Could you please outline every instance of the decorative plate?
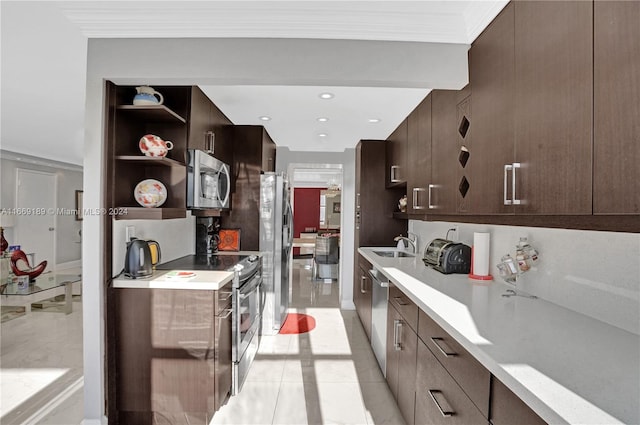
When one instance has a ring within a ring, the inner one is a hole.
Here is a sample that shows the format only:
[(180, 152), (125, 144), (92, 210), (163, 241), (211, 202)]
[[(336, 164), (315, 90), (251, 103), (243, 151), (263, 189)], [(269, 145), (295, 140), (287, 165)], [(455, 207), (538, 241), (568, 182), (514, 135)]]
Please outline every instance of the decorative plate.
[(171, 271), (166, 274), (167, 279), (168, 278), (183, 278), (181, 279), (191, 278), (196, 276), (196, 273), (191, 271)]
[(142, 207), (153, 208), (161, 206), (167, 200), (167, 190), (163, 183), (154, 179), (146, 179), (137, 184), (134, 190), (134, 196), (136, 200)]

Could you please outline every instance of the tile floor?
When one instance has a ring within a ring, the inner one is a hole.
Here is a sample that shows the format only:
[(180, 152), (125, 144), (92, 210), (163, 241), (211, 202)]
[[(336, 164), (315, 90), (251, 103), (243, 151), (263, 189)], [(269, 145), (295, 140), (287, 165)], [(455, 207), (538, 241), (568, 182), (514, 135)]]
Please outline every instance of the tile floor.
[(315, 317), (317, 327), (307, 334), (263, 336), (258, 354), (253, 364), (241, 393), (230, 400), (214, 417), (211, 424), (384, 424), (402, 425), (404, 421), (376, 361), (363, 329), (355, 312), (340, 310), (339, 303), (338, 284), (310, 280), (310, 270), (305, 268), (309, 260), (294, 260), (293, 264), (291, 312), (305, 313)]
[[(0, 423), (8, 425), (29, 424), (67, 425), (81, 424), (83, 416), (83, 396), (82, 388), (83, 366), (82, 341), (82, 302), (78, 299), (73, 302), (73, 311), (69, 316), (59, 312), (43, 311), (33, 311), (28, 314), (2, 323), (0, 329)], [(65, 270), (65, 274), (73, 272)]]
[[(340, 311), (337, 282), (312, 281), (309, 260), (293, 260), (291, 311), (309, 314), (316, 319), (316, 328), (307, 334), (263, 336), (258, 354), (240, 394), (230, 399), (214, 417), (211, 424), (232, 424), (237, 425), (260, 424), (405, 424), (375, 359), (355, 311)], [(0, 412), (0, 423), (10, 425), (26, 423), (54, 425), (74, 425), (82, 422), (82, 318), (81, 303), (74, 302), (74, 312), (68, 316), (58, 313), (37, 312), (2, 324), (2, 342), (0, 364)]]

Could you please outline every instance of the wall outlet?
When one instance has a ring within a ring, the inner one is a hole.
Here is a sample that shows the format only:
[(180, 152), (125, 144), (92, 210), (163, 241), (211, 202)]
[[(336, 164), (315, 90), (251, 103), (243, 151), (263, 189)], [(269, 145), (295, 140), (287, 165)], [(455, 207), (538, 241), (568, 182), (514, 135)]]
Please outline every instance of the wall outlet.
[(131, 239), (135, 238), (136, 235), (135, 230), (135, 226), (126, 226), (126, 235), (125, 239), (127, 243), (128, 242), (132, 240)]

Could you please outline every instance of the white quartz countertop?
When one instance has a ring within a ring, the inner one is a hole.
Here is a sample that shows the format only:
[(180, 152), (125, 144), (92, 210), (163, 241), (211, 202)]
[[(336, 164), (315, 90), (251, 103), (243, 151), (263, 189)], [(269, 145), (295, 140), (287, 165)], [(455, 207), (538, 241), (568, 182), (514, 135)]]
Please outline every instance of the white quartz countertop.
[(155, 271), (152, 276), (145, 278), (131, 279), (122, 277), (113, 280), (111, 285), (115, 288), (135, 288), (158, 289), (176, 289), (199, 290), (219, 290), (234, 278), (234, 272), (230, 271), (172, 270)]
[(416, 257), (400, 258), (381, 257), (373, 252), (386, 248), (359, 248), (359, 252), (453, 337), (492, 373), (546, 421), (551, 424), (640, 424), (640, 336), (541, 299), (533, 299), (517, 296), (508, 298), (500, 296), (513, 287), (496, 280), (489, 283), (472, 281), (465, 275), (445, 275), (425, 266), (419, 253)]

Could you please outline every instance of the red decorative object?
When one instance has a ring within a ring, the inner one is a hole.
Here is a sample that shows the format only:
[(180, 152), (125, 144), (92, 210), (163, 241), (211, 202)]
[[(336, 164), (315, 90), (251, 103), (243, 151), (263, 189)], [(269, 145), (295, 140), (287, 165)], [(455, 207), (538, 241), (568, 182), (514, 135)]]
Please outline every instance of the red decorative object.
[(315, 328), (316, 324), (315, 320), (312, 316), (304, 314), (294, 313), (289, 313), (279, 333), (282, 334), (298, 334), (305, 333), (309, 332)]
[(239, 251), (240, 245), (240, 229), (221, 229), (219, 232), (219, 238), (218, 249), (221, 251)]
[(5, 239), (4, 234), (4, 230), (1, 226), (0, 229), (0, 255), (4, 254), (4, 253), (7, 249), (9, 245), (7, 240)]
[[(28, 261), (26, 254), (22, 250), (18, 250), (13, 252), (10, 260), (10, 265), (13, 272), (16, 276), (29, 276), (29, 280), (34, 280), (38, 276), (45, 270), (47, 265), (47, 260), (43, 261), (35, 267), (31, 267)], [(19, 268), (18, 261), (23, 262), (26, 267)]]

